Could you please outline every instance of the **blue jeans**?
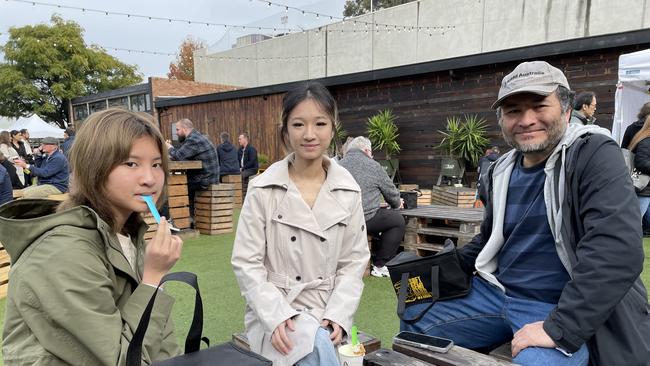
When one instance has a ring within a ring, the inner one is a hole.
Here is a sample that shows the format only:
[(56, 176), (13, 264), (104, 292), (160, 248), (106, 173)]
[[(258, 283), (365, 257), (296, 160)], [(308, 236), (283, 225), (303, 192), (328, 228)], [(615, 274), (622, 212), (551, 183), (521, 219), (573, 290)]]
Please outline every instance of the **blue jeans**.
[[(440, 301), (435, 304), (416, 322), (412, 324), (401, 322), (401, 330), (414, 332), (452, 339), (456, 345), (471, 349), (493, 347), (511, 341), (514, 333), (525, 325), (531, 323), (545, 319), (555, 305), (531, 300), (513, 298), (506, 295), (498, 288), (479, 277), (475, 275), (470, 294), (462, 298)], [(585, 344), (570, 357), (553, 348), (530, 347), (523, 350), (512, 361), (522, 365), (553, 365), (582, 366), (588, 364), (588, 351)], [(407, 308), (404, 315), (408, 318), (412, 318), (425, 308), (428, 304), (419, 304)]]
[(314, 350), (309, 354), (296, 363), (296, 366), (339, 366), (339, 361), (336, 350), (332, 342), (329, 338), (330, 334), (328, 330), (319, 327), (314, 342)]
[(648, 208), (650, 205), (650, 197), (640, 196), (638, 196), (638, 198), (640, 206), (640, 211), (642, 218), (648, 213)]

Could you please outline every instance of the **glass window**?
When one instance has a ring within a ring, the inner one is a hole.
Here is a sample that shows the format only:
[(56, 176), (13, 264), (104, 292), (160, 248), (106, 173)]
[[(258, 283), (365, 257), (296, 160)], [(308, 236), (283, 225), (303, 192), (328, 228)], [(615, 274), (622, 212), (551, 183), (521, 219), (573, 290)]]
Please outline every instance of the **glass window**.
[(108, 100), (108, 106), (111, 107), (122, 107), (128, 109), (128, 97), (124, 96), (124, 97), (113, 98)]
[(146, 94), (145, 96), (146, 106), (146, 111), (151, 111), (151, 98), (150, 94)]
[(88, 115), (88, 111), (87, 106), (86, 104), (83, 104), (79, 105), (74, 105), (73, 108), (74, 120), (77, 121), (83, 121)]
[(89, 104), (89, 110), (90, 114), (91, 114), (97, 111), (103, 110), (107, 108), (106, 104), (106, 100), (102, 100), (90, 103)]
[(146, 111), (146, 94), (138, 94), (140, 95), (136, 95), (130, 96), (131, 111), (138, 111), (142, 112)]

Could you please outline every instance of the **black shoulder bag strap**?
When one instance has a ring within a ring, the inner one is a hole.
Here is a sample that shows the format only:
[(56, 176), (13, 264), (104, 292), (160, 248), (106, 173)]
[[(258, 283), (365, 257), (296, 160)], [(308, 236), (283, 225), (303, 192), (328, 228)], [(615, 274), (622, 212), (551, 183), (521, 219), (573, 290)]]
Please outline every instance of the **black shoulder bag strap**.
[(127, 366), (141, 366), (141, 354), (145, 333), (148, 326), (156, 297), (162, 284), (169, 281), (176, 281), (185, 283), (193, 287), (196, 290), (194, 316), (185, 343), (185, 354), (196, 352), (200, 349), (201, 336), (203, 325), (203, 315), (202, 300), (200, 294), (197, 277), (194, 273), (186, 272), (176, 272), (165, 275), (161, 280), (157, 288), (146, 307), (128, 348), (126, 362)]
[(408, 323), (413, 323), (419, 320), (435, 303), (439, 298), (439, 265), (435, 265), (431, 267), (431, 290), (432, 300), (430, 304), (414, 317), (408, 319), (404, 317), (404, 313), (406, 305), (406, 299), (408, 292), (409, 284), (408, 282), (410, 273), (406, 272), (401, 275), (400, 287), (398, 295), (398, 299), (397, 314), (400, 319)]

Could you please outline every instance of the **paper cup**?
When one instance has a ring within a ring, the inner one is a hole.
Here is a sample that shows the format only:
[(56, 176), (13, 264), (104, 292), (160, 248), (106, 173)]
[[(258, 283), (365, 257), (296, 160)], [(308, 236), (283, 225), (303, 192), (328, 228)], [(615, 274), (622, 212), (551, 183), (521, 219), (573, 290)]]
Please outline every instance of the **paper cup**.
[(338, 353), (339, 359), (341, 366), (363, 366), (363, 361), (364, 355), (359, 356), (355, 356), (353, 352), (351, 343), (338, 347)]

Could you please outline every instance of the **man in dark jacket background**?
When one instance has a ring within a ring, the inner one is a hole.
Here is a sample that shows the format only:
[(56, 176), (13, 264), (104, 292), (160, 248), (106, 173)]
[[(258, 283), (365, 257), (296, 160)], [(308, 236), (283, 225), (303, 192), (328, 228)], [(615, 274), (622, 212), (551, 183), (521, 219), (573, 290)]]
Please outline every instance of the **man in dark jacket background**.
[(459, 251), (461, 263), (469, 275), (476, 270), (470, 294), (466, 297), (436, 302), (428, 311), (425, 303), (406, 308), (405, 317), (412, 318), (424, 311), (422, 317), (414, 323), (402, 322), (402, 329), (453, 339), (459, 345), (471, 348), (492, 348), (511, 340), (514, 363), (526, 365), (614, 365), (645, 366), (650, 358), (650, 311), (645, 288), (640, 278), (644, 260), (638, 204), (620, 149), (607, 130), (594, 125), (568, 124), (572, 93), (563, 72), (545, 62), (524, 62), (504, 78), (495, 104), (504, 139), (515, 148), (490, 165), (485, 183), (485, 215), (480, 234)]
[(238, 153), (237, 149), (230, 141), (230, 135), (226, 132), (222, 132), (220, 135), (221, 144), (217, 146), (218, 156), (219, 154), (220, 172), (220, 177), (227, 175), (240, 175), (240, 168), (238, 160)]
[(197, 160), (202, 162), (202, 170), (194, 169), (187, 171), (188, 187), (188, 192), (190, 215), (194, 218), (194, 198), (197, 190), (206, 190), (210, 184), (219, 184), (219, 158), (216, 148), (208, 138), (195, 129), (193, 123), (188, 119), (182, 119), (175, 123), (175, 127), (180, 144), (181, 145), (177, 148), (167, 142), (170, 159), (176, 161)]
[(259, 169), (259, 167), (256, 149), (250, 144), (250, 138), (247, 132), (243, 132), (238, 136), (238, 141), (240, 148), (238, 151), (238, 159), (240, 163), (240, 167), (242, 178), (242, 184), (243, 196), (245, 199), (249, 177), (255, 175)]

